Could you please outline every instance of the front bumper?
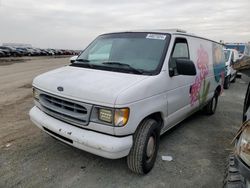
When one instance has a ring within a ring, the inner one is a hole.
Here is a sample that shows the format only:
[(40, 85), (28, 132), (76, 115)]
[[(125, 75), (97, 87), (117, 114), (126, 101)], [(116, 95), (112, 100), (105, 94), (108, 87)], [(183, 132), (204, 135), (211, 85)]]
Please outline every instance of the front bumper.
[(250, 170), (249, 166), (244, 163), (239, 157), (238, 155), (235, 155), (234, 159), (235, 163), (236, 166), (242, 176), (249, 181), (250, 179)]
[(114, 159), (120, 158), (124, 157), (128, 155), (133, 143), (132, 135), (123, 137), (117, 137), (96, 132), (89, 130), (82, 129), (71, 125), (56, 119), (46, 114), (36, 107), (36, 106), (31, 109), (29, 113), (31, 121), (48, 134), (58, 139), (63, 142), (85, 151), (107, 158)]

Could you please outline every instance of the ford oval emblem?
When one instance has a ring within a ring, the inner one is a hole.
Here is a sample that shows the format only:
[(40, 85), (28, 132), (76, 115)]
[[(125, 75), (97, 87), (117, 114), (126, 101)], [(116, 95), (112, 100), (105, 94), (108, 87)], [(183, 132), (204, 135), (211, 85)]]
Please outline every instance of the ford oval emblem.
[(57, 90), (61, 92), (65, 89), (64, 88), (60, 86), (56, 88), (58, 89)]

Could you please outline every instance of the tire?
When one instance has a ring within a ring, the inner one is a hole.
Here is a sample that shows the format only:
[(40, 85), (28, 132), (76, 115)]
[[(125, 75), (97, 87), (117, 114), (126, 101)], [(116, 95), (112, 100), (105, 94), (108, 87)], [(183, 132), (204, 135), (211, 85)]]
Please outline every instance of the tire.
[(153, 168), (156, 158), (159, 146), (160, 128), (160, 126), (155, 119), (145, 119), (139, 126), (134, 135), (134, 142), (129, 154), (127, 157), (127, 164), (129, 169), (134, 172), (138, 174), (147, 174)]
[(236, 79), (237, 73), (235, 73), (233, 80), (230, 82), (235, 83), (236, 81)]
[(248, 111), (250, 100), (250, 84), (249, 82), (245, 96), (243, 108), (243, 112), (242, 123), (243, 123), (247, 120), (247, 116), (246, 112)]
[(216, 92), (215, 94), (211, 100), (209, 102), (204, 108), (205, 113), (208, 115), (213, 115), (215, 112), (217, 107), (218, 99), (218, 95)]
[(223, 184), (223, 188), (246, 188), (246, 184), (244, 178), (239, 172), (235, 165), (234, 159), (234, 155), (233, 154), (229, 156), (229, 159), (226, 171), (225, 172), (225, 176)]
[(229, 89), (230, 83), (230, 76), (227, 76), (224, 83), (224, 89)]

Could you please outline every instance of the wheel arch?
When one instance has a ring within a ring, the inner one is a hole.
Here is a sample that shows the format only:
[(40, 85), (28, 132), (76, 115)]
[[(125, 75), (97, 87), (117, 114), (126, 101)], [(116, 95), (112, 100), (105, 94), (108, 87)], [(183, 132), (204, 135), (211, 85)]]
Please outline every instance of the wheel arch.
[(156, 120), (159, 124), (160, 127), (159, 127), (161, 131), (161, 127), (162, 128), (164, 123), (163, 114), (159, 111), (157, 112), (156, 112), (149, 114), (140, 121), (136, 129), (136, 132), (140, 126), (141, 126), (142, 122), (146, 120), (147, 119), (152, 119)]
[(218, 85), (215, 90), (215, 95), (219, 96), (221, 93), (222, 89), (221, 85)]

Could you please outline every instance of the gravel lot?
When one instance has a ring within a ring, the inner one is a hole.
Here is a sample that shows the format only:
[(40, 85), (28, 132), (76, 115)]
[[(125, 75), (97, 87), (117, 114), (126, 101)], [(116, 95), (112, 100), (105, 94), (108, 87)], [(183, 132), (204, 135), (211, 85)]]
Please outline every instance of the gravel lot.
[[(206, 116), (198, 112), (162, 136), (158, 155), (155, 166), (151, 172), (145, 176), (141, 176), (131, 173), (127, 168), (125, 158), (117, 160), (108, 160), (60, 143), (44, 133), (31, 123), (28, 116), (29, 109), (33, 106), (33, 102), (31, 92), (31, 83), (33, 78), (37, 75), (48, 70), (63, 66), (69, 63), (69, 58), (38, 58), (25, 58), (21, 60), (12, 61), (0, 59), (0, 187), (94, 187), (163, 187), (188, 187), (192, 188), (201, 187), (222, 187), (222, 185), (227, 157), (233, 147), (230, 143), (240, 125), (241, 120), (244, 97), (247, 85), (245, 82), (239, 79), (226, 90), (220, 98), (216, 114), (212, 116)], [(173, 161), (163, 161), (160, 157), (164, 155), (169, 155), (173, 157)]]

